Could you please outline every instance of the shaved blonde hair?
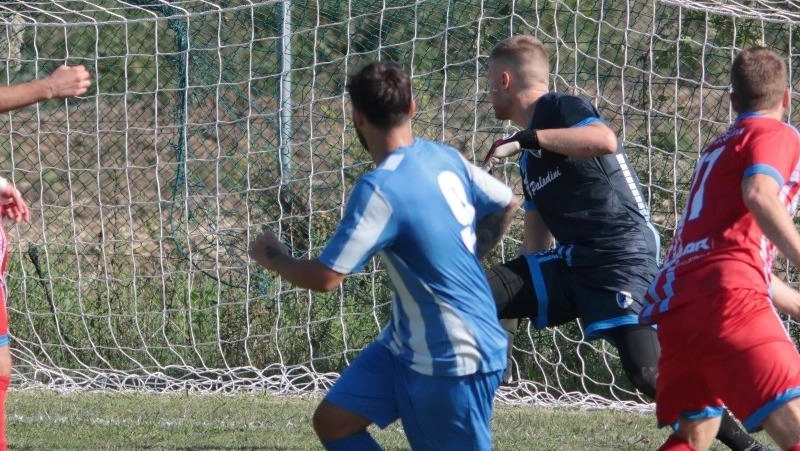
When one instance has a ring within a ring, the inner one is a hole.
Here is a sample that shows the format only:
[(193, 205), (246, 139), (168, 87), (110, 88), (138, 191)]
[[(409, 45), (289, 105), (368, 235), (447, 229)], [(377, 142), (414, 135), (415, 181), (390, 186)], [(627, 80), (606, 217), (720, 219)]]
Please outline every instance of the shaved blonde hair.
[(521, 83), (527, 87), (534, 84), (548, 84), (549, 70), (549, 59), (545, 48), (541, 41), (531, 36), (525, 35), (518, 35), (506, 39), (497, 44), (490, 53), (489, 58), (490, 62), (498, 62), (517, 74)]

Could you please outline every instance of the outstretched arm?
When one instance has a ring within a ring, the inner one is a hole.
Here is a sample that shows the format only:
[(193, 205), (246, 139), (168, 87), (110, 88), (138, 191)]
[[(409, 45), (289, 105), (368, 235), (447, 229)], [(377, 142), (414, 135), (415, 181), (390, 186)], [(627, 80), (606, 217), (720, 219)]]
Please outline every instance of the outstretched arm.
[(476, 254), (479, 259), (483, 259), (499, 242), (508, 228), (510, 224), (514, 214), (519, 207), (521, 202), (517, 196), (512, 196), (508, 205), (503, 209), (482, 218), (476, 223), (476, 235), (477, 239), (476, 248)]
[(80, 95), (86, 92), (91, 83), (88, 71), (82, 66), (59, 66), (50, 76), (28, 82), (5, 86), (0, 86), (0, 114), (42, 101), (54, 98), (62, 98)]
[(602, 122), (595, 122), (586, 126), (552, 129), (522, 130), (509, 137), (496, 140), (492, 145), (484, 160), (482, 166), (489, 171), (495, 164), (499, 164), (503, 159), (515, 156), (525, 149), (535, 150), (543, 149), (570, 157), (587, 158), (615, 153), (618, 149), (618, 144), (616, 136), (612, 130)]
[(337, 287), (345, 277), (345, 275), (332, 270), (325, 266), (318, 259), (308, 260), (296, 259), (289, 255), (288, 248), (278, 240), (277, 236), (271, 232), (264, 232), (249, 244), (249, 254), (251, 258), (267, 269), (275, 272), (293, 284), (298, 287), (315, 291), (329, 291)]
[(586, 126), (555, 129), (545, 129), (537, 130), (539, 145), (543, 149), (570, 157), (587, 158), (615, 153), (618, 145), (616, 136), (612, 130), (604, 124), (598, 122)]

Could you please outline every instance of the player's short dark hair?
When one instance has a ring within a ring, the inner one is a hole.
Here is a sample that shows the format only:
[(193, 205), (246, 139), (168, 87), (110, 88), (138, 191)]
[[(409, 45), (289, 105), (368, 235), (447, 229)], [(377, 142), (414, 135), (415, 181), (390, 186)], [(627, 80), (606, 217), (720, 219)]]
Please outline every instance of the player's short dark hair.
[(740, 112), (749, 111), (754, 111), (773, 108), (779, 105), (788, 86), (787, 67), (783, 58), (773, 51), (764, 47), (753, 47), (741, 51), (734, 60), (731, 69), (731, 80), (732, 90), (738, 102), (738, 108)]
[(353, 107), (365, 115), (367, 120), (378, 128), (387, 129), (400, 124), (407, 120), (412, 101), (410, 77), (398, 64), (390, 61), (379, 61), (368, 64), (349, 76), (346, 85)]

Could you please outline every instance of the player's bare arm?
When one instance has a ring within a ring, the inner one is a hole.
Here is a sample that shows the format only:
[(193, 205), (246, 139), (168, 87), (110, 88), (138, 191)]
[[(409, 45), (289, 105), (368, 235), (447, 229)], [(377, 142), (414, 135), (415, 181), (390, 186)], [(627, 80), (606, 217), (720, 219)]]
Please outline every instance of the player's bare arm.
[(489, 169), (506, 158), (514, 157), (525, 149), (535, 148), (542, 149), (572, 157), (581, 158), (588, 158), (615, 153), (618, 147), (617, 138), (613, 131), (603, 123), (598, 122), (586, 126), (535, 130), (522, 130), (509, 137), (500, 139), (494, 142), (483, 163), (484, 168)]
[(796, 321), (800, 321), (800, 292), (792, 288), (786, 283), (773, 274), (772, 279), (771, 290), (773, 303), (778, 311), (789, 316)]
[(761, 174), (756, 174), (743, 180), (742, 185), (743, 201), (752, 214), (765, 235), (795, 266), (800, 267), (800, 235), (797, 231), (792, 219), (787, 212), (784, 204), (779, 198), (780, 186), (772, 177)]
[(87, 91), (91, 84), (90, 75), (84, 66), (59, 66), (50, 76), (28, 82), (8, 86), (0, 87), (0, 114), (41, 101), (56, 98), (63, 98), (81, 95)]
[(304, 260), (293, 258), (289, 253), (288, 249), (273, 232), (264, 232), (249, 244), (249, 256), (266, 269), (276, 272), (297, 287), (318, 291), (329, 291), (340, 285), (345, 275), (329, 269), (316, 259), (310, 260)]
[(517, 196), (512, 196), (508, 205), (503, 209), (482, 218), (476, 223), (476, 254), (479, 259), (483, 259), (499, 242), (511, 223), (514, 214), (519, 207), (521, 202)]
[(523, 240), (519, 255), (523, 255), (529, 253), (533, 253), (552, 248), (554, 244), (554, 238), (551, 232), (544, 222), (539, 212), (535, 210), (526, 211), (523, 219), (524, 223)]
[(555, 129), (545, 129), (537, 130), (540, 148), (571, 157), (586, 158), (616, 153), (618, 145), (616, 135), (609, 127), (602, 123), (598, 122), (586, 126)]

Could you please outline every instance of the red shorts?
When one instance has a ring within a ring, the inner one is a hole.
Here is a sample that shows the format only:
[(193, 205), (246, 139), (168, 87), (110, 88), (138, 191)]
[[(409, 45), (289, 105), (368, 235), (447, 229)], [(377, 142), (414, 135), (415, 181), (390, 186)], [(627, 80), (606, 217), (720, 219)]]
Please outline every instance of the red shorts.
[(657, 328), (661, 351), (656, 391), (656, 416), (661, 425), (675, 424), (680, 416), (691, 420), (721, 415), (724, 405), (742, 421), (748, 431), (758, 430), (764, 419), (776, 409), (790, 400), (800, 396), (800, 355), (785, 331), (769, 299), (763, 295), (747, 290), (734, 290), (713, 298), (700, 299), (685, 304), (661, 317)]

